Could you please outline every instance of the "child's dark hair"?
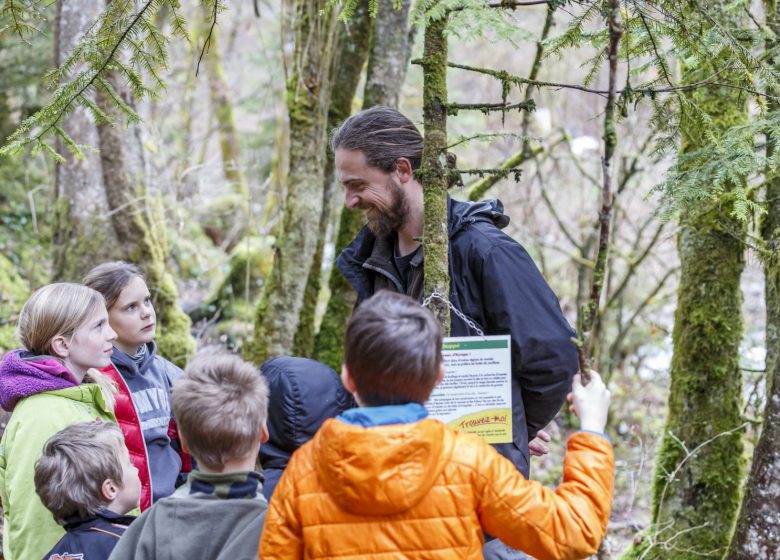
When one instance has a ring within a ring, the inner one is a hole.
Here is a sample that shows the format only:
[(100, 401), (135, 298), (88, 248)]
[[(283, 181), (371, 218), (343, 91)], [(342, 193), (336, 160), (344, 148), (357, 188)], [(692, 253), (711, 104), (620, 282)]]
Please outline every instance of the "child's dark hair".
[(35, 467), (34, 476), (35, 490), (45, 507), (51, 511), (56, 522), (63, 526), (73, 516), (85, 517), (94, 513), (110, 503), (102, 494), (102, 484), (108, 479), (121, 488), (123, 479), (123, 471), (121, 463), (121, 453), (127, 453), (121, 431), (114, 423), (100, 421), (75, 423), (58, 432), (45, 443), (42, 456)]
[(415, 402), (422, 404), (427, 400), (435, 385), (441, 363), (442, 335), (441, 327), (431, 312), (409, 297), (387, 291), (381, 291), (360, 304), (348, 324), (345, 337), (345, 364), (354, 383), (361, 403), (366, 406), (377, 406)]
[(113, 261), (98, 265), (89, 271), (82, 281), (83, 284), (99, 292), (103, 295), (106, 302), (106, 308), (110, 310), (118, 299), (122, 291), (134, 277), (144, 278), (143, 272), (137, 265), (122, 261)]

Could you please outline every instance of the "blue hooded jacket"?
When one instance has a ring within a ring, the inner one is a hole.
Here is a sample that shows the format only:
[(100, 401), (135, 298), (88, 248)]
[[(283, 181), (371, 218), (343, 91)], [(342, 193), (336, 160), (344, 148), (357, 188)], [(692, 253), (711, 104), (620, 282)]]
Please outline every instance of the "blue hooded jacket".
[(261, 371), (269, 386), (268, 428), (269, 440), (260, 447), (259, 456), (264, 475), (263, 490), (266, 499), (270, 501), (273, 492), (294, 451), (311, 439), (325, 420), (336, 416), (355, 405), (354, 399), (344, 388), (338, 374), (326, 365), (311, 359), (294, 357), (279, 357), (268, 360), (261, 365)]

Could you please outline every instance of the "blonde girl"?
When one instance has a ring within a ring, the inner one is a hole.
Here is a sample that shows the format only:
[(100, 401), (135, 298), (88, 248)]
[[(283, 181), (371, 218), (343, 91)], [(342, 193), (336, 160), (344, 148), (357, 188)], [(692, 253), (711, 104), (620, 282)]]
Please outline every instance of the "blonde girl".
[(0, 405), (12, 414), (0, 443), (0, 495), (2, 499), (4, 523), (3, 554), (6, 560), (40, 559), (65, 533), (41, 502), (34, 489), (34, 466), (40, 457), (45, 442), (58, 431), (74, 423), (99, 419), (113, 421), (113, 383), (96, 369), (109, 365), (115, 333), (110, 326), (103, 296), (96, 291), (78, 284), (56, 283), (41, 288), (32, 295), (21, 311), (18, 322), (19, 337), (24, 347), (7, 353), (0, 363)]

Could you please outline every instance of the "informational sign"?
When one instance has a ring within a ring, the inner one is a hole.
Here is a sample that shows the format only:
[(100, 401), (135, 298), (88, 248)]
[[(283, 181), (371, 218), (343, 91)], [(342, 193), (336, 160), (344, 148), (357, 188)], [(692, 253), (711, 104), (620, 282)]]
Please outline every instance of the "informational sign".
[(445, 369), (445, 379), (433, 392), (429, 400), (425, 405), (431, 417), (438, 419), (454, 429), (479, 435), (491, 444), (512, 442), (511, 369), (510, 336), (460, 337), (444, 338), (443, 357)]

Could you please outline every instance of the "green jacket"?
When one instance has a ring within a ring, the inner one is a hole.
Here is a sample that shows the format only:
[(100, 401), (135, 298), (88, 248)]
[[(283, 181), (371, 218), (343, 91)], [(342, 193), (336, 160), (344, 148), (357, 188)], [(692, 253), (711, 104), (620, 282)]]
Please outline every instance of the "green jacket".
[(84, 384), (69, 388), (39, 393), (20, 400), (14, 409), (0, 442), (0, 493), (3, 509), (3, 554), (5, 560), (39, 560), (56, 544), (65, 533), (64, 529), (55, 522), (53, 516), (44, 506), (35, 492), (34, 479), (34, 467), (41, 455), (44, 444), (53, 435), (71, 424), (98, 419), (115, 421), (113, 413), (106, 404), (99, 387), (93, 384)]

